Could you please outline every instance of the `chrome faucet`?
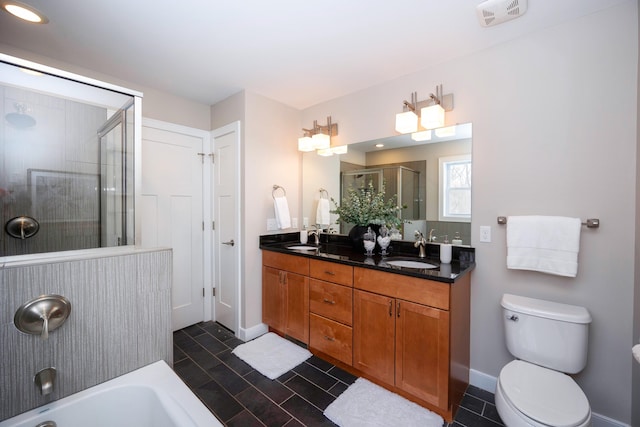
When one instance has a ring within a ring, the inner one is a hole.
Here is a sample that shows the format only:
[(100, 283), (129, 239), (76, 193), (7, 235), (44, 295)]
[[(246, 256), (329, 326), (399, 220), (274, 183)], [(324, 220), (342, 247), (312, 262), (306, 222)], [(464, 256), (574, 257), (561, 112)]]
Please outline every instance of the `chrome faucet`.
[(317, 247), (319, 244), (319, 234), (318, 230), (311, 230), (308, 232), (308, 236), (314, 236), (314, 242)]
[(40, 391), (41, 395), (45, 396), (53, 392), (54, 385), (56, 377), (56, 368), (51, 367), (40, 370), (34, 377), (34, 382)]
[(427, 257), (426, 256), (426, 252), (425, 248), (427, 242), (422, 233), (418, 230), (416, 230), (415, 233), (416, 240), (414, 244), (414, 247), (419, 248), (419, 253), (418, 257), (423, 258)]
[(436, 236), (435, 236), (432, 234), (436, 231), (435, 229), (431, 229), (428, 236), (428, 242), (434, 242), (436, 240)]

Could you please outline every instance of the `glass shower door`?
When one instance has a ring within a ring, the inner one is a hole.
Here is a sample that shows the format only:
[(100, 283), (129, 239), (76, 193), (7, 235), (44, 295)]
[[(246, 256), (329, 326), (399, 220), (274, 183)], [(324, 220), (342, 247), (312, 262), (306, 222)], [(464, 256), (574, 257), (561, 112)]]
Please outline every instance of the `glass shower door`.
[(126, 245), (133, 241), (133, 188), (132, 133), (127, 123), (131, 114), (132, 104), (130, 106), (115, 113), (98, 132), (100, 147), (101, 213), (101, 247)]

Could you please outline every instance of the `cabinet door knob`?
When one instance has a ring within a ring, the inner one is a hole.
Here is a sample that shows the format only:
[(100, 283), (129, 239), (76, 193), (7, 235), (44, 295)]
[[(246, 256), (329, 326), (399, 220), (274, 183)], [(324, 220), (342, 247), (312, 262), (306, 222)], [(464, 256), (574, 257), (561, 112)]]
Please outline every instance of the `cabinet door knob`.
[(393, 315), (393, 302), (391, 299), (389, 302), (389, 316), (392, 317)]
[(398, 300), (397, 305), (397, 318), (401, 317), (400, 316), (400, 303)]

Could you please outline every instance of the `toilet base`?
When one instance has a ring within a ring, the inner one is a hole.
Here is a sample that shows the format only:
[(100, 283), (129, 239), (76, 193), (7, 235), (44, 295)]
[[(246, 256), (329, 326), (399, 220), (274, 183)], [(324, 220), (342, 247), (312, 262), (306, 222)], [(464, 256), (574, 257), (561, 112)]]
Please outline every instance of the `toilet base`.
[[(495, 402), (497, 411), (506, 427), (553, 427), (539, 423), (523, 414), (519, 411), (508, 401), (500, 384), (500, 380), (498, 377), (495, 396)], [(589, 416), (583, 423), (575, 427), (591, 427), (591, 413)]]

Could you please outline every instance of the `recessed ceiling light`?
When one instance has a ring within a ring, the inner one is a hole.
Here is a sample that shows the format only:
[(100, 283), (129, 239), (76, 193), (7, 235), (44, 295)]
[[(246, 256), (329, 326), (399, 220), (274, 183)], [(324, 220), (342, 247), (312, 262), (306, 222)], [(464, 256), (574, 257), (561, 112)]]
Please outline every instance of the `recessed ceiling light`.
[(19, 18), (27, 21), (32, 23), (45, 24), (49, 22), (47, 17), (36, 9), (28, 5), (19, 2), (13, 1), (2, 1), (2, 8), (9, 13)]

